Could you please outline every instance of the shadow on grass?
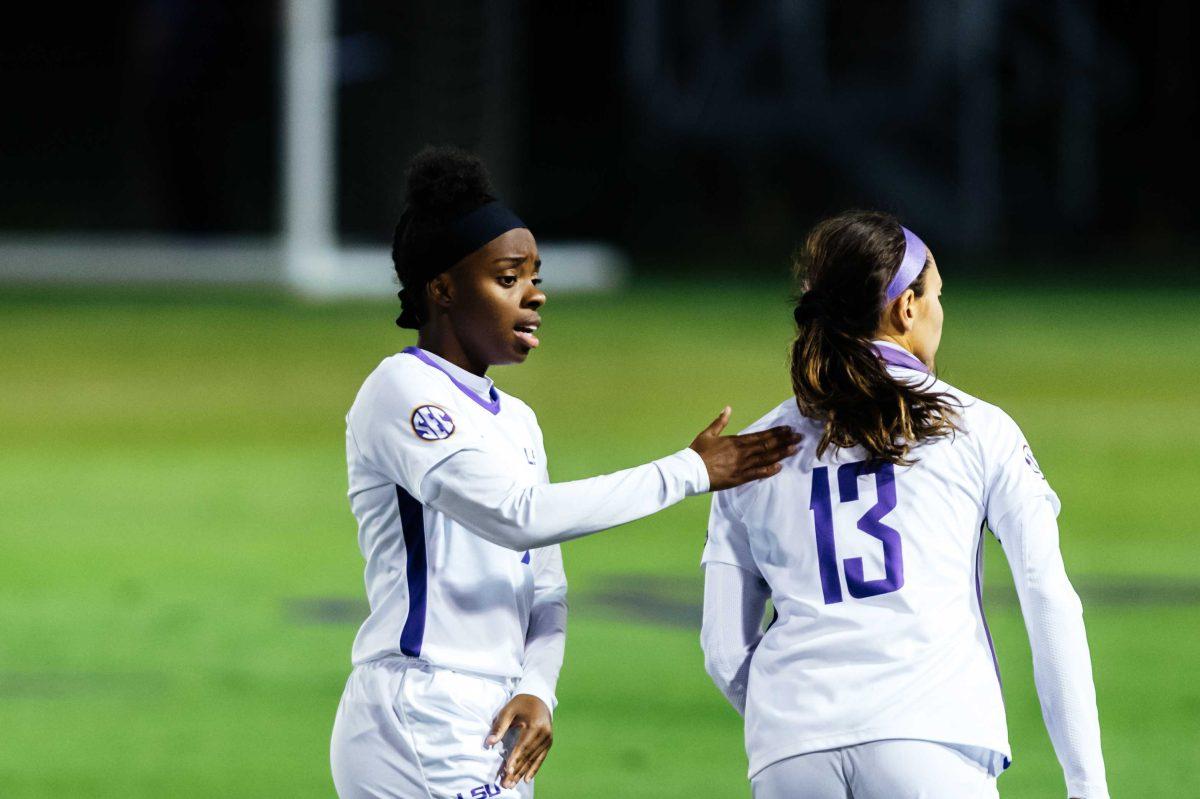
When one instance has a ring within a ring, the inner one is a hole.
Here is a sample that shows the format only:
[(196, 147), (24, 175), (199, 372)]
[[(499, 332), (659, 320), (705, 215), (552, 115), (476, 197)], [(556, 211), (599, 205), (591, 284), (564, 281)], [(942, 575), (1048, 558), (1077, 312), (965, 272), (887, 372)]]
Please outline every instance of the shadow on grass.
[[(688, 629), (699, 629), (701, 616), (702, 588), (700, 580), (662, 577), (640, 574), (609, 576), (597, 588), (572, 595), (571, 612), (591, 617), (602, 617)], [(1177, 580), (1135, 580), (1127, 578), (1086, 577), (1075, 580), (1074, 584), (1086, 607), (1131, 607), (1200, 605), (1200, 582)], [(364, 600), (335, 597), (301, 597), (285, 600), (283, 608), (284, 619), (295, 624), (361, 624), (370, 610)], [(985, 604), (989, 607), (1017, 607), (1017, 598), (1012, 585), (1002, 584), (985, 588)]]

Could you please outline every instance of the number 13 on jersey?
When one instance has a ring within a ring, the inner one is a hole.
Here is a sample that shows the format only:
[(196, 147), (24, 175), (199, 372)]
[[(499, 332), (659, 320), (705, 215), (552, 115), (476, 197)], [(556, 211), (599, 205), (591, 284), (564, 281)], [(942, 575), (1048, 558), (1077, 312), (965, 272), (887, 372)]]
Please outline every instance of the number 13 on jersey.
[[(853, 502), (859, 499), (858, 480), (861, 475), (874, 475), (877, 501), (856, 523), (859, 530), (879, 540), (882, 544), (885, 576), (875, 580), (864, 580), (863, 562), (861, 557), (847, 558), (844, 562), (846, 585), (851, 596), (860, 599), (896, 591), (904, 585), (902, 544), (899, 532), (881, 520), (897, 506), (894, 466), (887, 462), (858, 461), (842, 465), (836, 470), (840, 504)], [(814, 516), (816, 545), (821, 583), (825, 604), (843, 602), (840, 571), (835, 542), (829, 468), (822, 466), (813, 469), (810, 508)]]

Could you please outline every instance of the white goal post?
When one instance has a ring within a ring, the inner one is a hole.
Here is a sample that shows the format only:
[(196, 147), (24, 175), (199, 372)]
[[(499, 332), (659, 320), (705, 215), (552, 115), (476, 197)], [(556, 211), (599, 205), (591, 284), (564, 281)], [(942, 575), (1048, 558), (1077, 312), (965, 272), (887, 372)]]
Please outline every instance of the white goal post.
[[(335, 0), (286, 0), (282, 5), (282, 180), (280, 190), (282, 229), (277, 237), (216, 236), (200, 238), (150, 234), (99, 234), (92, 231), (67, 231), (43, 235), (0, 234), (0, 282), (47, 283), (281, 285), (307, 298), (373, 297), (383, 299), (397, 292), (388, 245), (345, 247), (338, 243), (336, 220), (337, 174), (337, 33), (335, 29)], [(627, 260), (618, 248), (601, 242), (539, 242), (546, 286), (556, 290), (608, 290), (623, 286), (628, 270)]]

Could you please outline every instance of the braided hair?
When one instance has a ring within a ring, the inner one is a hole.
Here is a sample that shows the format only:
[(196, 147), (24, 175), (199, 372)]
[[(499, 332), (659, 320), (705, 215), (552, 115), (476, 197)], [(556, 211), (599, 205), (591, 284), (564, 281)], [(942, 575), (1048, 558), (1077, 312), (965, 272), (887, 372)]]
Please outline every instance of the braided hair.
[(426, 147), (412, 159), (406, 172), (406, 208), (395, 228), (391, 252), (394, 269), (401, 286), (398, 296), (401, 303), (401, 312), (395, 323), (403, 328), (418, 329), (430, 319), (425, 295), (427, 286), (438, 273), (432, 265), (432, 257), (439, 234), (449, 222), (496, 199), (486, 169), (479, 157), (453, 147)]

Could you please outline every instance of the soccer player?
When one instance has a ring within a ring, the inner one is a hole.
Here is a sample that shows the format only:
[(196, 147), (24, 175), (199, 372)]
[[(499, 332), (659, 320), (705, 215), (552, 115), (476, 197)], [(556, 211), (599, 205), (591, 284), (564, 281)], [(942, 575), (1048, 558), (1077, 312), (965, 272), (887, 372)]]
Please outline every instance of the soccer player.
[[(932, 372), (942, 332), (941, 277), (932, 255), (918, 237), (887, 214), (851, 211), (819, 223), (808, 236), (797, 272), (805, 290), (793, 312), (798, 326), (791, 366), (794, 394), (748, 430), (787, 425), (800, 430), (805, 442), (777, 476), (715, 494), (704, 555), (705, 585), (702, 643), (707, 671), (741, 715), (755, 799), (972, 799), (997, 796), (996, 777), (1011, 761), (998, 668), (981, 602), (983, 526), (997, 535), (1009, 561), (1031, 643), (1037, 689), (1048, 731), (1065, 774), (1068, 796), (1086, 799), (1108, 798), (1089, 655), (1079, 600), (1064, 571), (1056, 520), (1059, 504), (1017, 425), (1003, 411), (937, 379)], [(763, 634), (760, 625), (768, 597), (776, 615)]]
[(346, 438), (350, 503), (357, 519), (370, 611), (353, 644), (353, 668), (337, 712), (331, 742), (331, 768), (339, 796), (444, 799), (532, 796), (532, 781), (551, 746), (551, 715), (565, 641), (566, 585), (558, 543), (650, 515), (688, 496), (771, 475), (799, 439), (785, 427), (738, 437), (722, 437), (728, 408), (686, 448), (667, 457), (617, 473), (568, 483), (549, 484), (542, 435), (531, 408), (497, 388), (485, 374), (490, 365), (521, 363), (537, 345), (542, 304), (537, 244), (526, 225), (494, 198), (481, 162), (459, 150), (429, 149), (416, 156), (407, 175), (407, 207), (396, 229), (392, 258), (402, 286), (399, 326), (418, 330), (417, 345), (385, 359), (365, 381), (347, 416)]

